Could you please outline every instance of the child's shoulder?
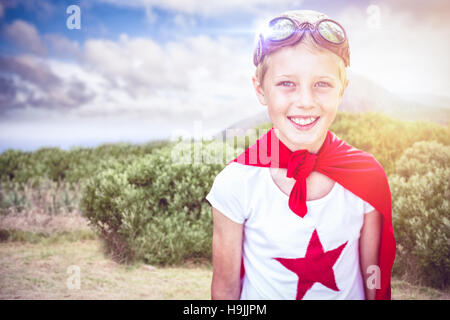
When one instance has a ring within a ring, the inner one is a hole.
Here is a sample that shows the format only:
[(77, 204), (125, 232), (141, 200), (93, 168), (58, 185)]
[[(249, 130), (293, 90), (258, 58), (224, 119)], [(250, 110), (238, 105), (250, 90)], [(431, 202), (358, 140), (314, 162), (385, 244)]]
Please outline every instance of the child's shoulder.
[(263, 168), (257, 166), (245, 165), (241, 163), (235, 162), (229, 162), (219, 173), (219, 175), (225, 175), (231, 177), (236, 177), (241, 179), (250, 177), (251, 176), (260, 171)]
[(211, 189), (209, 193), (206, 197), (213, 207), (217, 208), (221, 212), (235, 222), (242, 224), (248, 217), (248, 192), (255, 192), (251, 186), (260, 184), (258, 179), (262, 178), (263, 168), (245, 165), (235, 162), (231, 162), (224, 167), (216, 176)]
[(253, 180), (258, 179), (260, 176), (261, 172), (264, 168), (259, 167), (255, 166), (246, 165), (236, 162), (231, 162), (225, 166), (218, 174), (215, 179), (215, 181), (221, 182), (229, 185), (244, 184), (248, 183)]

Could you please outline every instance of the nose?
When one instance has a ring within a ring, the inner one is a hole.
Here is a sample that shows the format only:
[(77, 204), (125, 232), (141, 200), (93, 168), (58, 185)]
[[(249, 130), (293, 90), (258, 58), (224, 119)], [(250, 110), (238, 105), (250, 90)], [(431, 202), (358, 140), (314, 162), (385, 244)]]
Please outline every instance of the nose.
[(314, 108), (315, 104), (315, 98), (314, 93), (311, 87), (307, 84), (302, 84), (304, 85), (299, 86), (294, 98), (295, 100), (295, 105), (297, 108), (306, 109)]

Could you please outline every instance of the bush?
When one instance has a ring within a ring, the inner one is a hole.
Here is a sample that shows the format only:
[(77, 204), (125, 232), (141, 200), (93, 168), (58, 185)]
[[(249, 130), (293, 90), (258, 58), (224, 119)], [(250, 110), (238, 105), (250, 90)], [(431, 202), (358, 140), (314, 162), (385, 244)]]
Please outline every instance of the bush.
[(435, 141), (426, 142), (422, 141), (414, 144), (413, 147), (407, 149), (398, 160), (396, 166), (397, 168), (396, 173), (401, 176), (407, 179), (416, 174), (421, 175), (433, 170), (433, 168), (446, 168), (450, 163), (450, 146), (445, 146)]
[[(81, 210), (105, 240), (110, 252), (115, 259), (122, 262), (138, 259), (153, 264), (172, 264), (179, 263), (187, 259), (210, 258), (211, 254), (212, 223), (211, 208), (205, 197), (209, 190), (215, 177), (228, 161), (234, 158), (241, 150), (234, 151), (229, 145), (218, 142), (202, 144), (198, 143), (192, 144), (180, 143), (173, 147), (167, 147), (154, 151), (151, 155), (137, 156), (128, 163), (110, 162), (110, 168), (100, 172), (88, 181), (81, 200)], [(195, 161), (200, 157), (207, 161)]]
[(406, 149), (411, 147), (415, 143), (421, 141), (436, 141), (445, 145), (450, 145), (450, 126), (442, 126), (435, 123), (420, 121), (408, 122), (410, 121), (403, 121), (377, 113), (339, 113), (336, 118), (330, 129), (342, 139), (355, 147), (370, 153), (380, 162), (388, 176), (396, 171), (396, 162)]
[(5, 181), (10, 181), (15, 179), (21, 163), (23, 163), (23, 154), (21, 151), (10, 149), (8, 149), (1, 154), (0, 159), (0, 168), (1, 180)]
[(94, 148), (85, 148), (77, 147), (67, 151), (52, 147), (47, 147), (41, 148), (33, 152), (26, 152), (9, 149), (0, 154), (0, 182), (16, 182), (20, 185), (31, 182), (34, 187), (39, 187), (41, 178), (47, 178), (59, 183), (63, 182), (77, 183), (93, 175), (101, 169), (103, 162), (112, 159), (127, 161), (129, 157), (139, 156), (149, 154), (153, 151), (170, 143), (163, 141), (155, 141), (140, 145), (132, 145), (128, 143), (105, 144)]
[(398, 161), (396, 174), (390, 177), (390, 181), (393, 203), (393, 220), (394, 230), (398, 246), (396, 261), (394, 267), (394, 273), (401, 275), (406, 275), (409, 281), (418, 282), (440, 288), (447, 287), (449, 283), (450, 265), (450, 204), (450, 169), (448, 165), (450, 161), (450, 147), (434, 142), (418, 142), (404, 152)]

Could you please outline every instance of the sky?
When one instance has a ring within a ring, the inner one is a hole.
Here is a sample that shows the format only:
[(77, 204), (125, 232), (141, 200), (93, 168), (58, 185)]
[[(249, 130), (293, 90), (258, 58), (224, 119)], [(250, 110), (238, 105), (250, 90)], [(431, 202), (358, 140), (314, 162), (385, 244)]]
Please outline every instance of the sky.
[[(54, 146), (67, 149), (77, 146), (94, 146), (104, 143), (124, 142), (143, 143), (157, 139), (175, 139), (179, 136), (209, 136), (234, 123), (264, 110), (255, 97), (251, 81), (255, 69), (252, 62), (253, 40), (256, 32), (267, 18), (286, 10), (307, 9), (323, 12), (343, 25), (349, 38), (351, 56), (350, 71), (363, 76), (401, 97), (412, 99), (417, 95), (450, 96), (450, 2), (443, 0), (350, 1), (338, 0), (231, 0), (227, 1), (173, 0), (92, 0), (88, 1), (0, 0), (0, 153), (8, 148), (28, 150)], [(73, 24), (71, 5), (77, 5), (80, 13), (79, 28), (70, 28)]]

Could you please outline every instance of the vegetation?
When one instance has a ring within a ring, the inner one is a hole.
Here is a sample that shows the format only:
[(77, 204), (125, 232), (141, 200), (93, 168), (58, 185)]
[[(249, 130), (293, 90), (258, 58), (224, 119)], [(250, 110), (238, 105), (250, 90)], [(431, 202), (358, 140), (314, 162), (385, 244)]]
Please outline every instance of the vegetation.
[[(236, 151), (229, 147), (223, 152), (224, 144), (214, 142), (206, 144), (197, 143), (193, 144), (181, 142), (174, 147), (170, 146), (155, 151), (150, 155), (139, 157), (129, 164), (111, 163), (110, 168), (101, 172), (87, 183), (81, 205), (81, 209), (93, 225), (106, 240), (114, 257), (120, 261), (127, 261), (131, 259), (143, 260), (147, 263), (156, 264), (173, 264), (188, 259), (208, 259), (211, 255), (211, 246), (212, 228), (211, 209), (205, 197), (214, 178), (223, 166), (223, 154), (228, 154), (228, 162)], [(198, 147), (201, 152), (202, 159), (195, 159), (195, 151)]]
[(398, 244), (397, 257), (394, 271), (398, 274), (405, 275), (412, 280), (418, 281), (440, 288), (448, 287), (450, 271), (450, 203), (450, 147), (434, 142), (418, 142), (406, 150), (397, 162), (397, 172), (390, 177), (390, 186), (392, 191), (393, 205), (393, 223)]
[[(220, 141), (176, 142), (160, 142), (143, 145), (115, 144), (92, 148), (77, 148), (67, 151), (56, 148), (44, 148), (34, 152), (8, 150), (0, 155), (0, 218), (25, 214), (29, 216), (29, 211), (54, 217), (82, 212), (98, 235), (103, 239), (109, 251), (118, 262), (137, 261), (158, 265), (172, 265), (186, 261), (210, 259), (212, 226), (210, 205), (205, 199), (215, 177), (226, 164), (269, 129), (272, 124), (264, 124), (251, 134), (229, 139), (224, 143)], [(449, 188), (450, 174), (449, 164), (450, 127), (427, 122), (412, 122), (402, 121), (379, 114), (358, 114), (340, 113), (331, 129), (341, 138), (356, 147), (371, 153), (383, 166), (389, 178), (393, 199), (393, 220), (398, 249), (394, 272), (404, 280), (442, 288), (448, 287), (449, 261)], [(0, 235), (4, 241), (32, 237), (27, 233), (21, 235), (3, 231)]]

